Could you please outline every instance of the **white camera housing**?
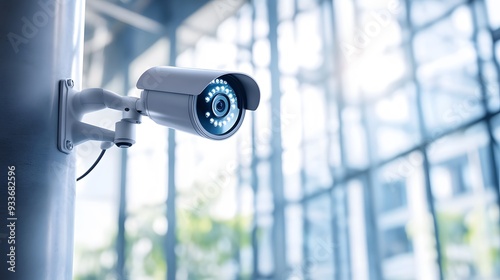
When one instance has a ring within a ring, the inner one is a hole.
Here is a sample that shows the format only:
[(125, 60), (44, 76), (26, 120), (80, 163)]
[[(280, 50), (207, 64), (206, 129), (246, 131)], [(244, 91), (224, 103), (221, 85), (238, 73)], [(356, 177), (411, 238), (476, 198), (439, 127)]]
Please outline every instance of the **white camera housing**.
[(147, 115), (156, 123), (211, 139), (219, 140), (228, 138), (238, 130), (244, 118), (245, 110), (256, 110), (260, 100), (260, 93), (258, 85), (252, 78), (245, 74), (213, 70), (206, 70), (170, 67), (153, 67), (145, 72), (139, 79), (136, 88), (143, 89), (138, 110), (141, 114)]
[[(242, 124), (246, 110), (256, 110), (260, 101), (260, 91), (258, 85), (252, 78), (245, 74), (225, 71), (167, 67), (151, 67), (138, 80), (136, 87), (143, 90), (140, 98), (122, 96), (103, 89), (95, 88), (79, 91), (73, 90), (73, 82), (69, 79), (60, 81), (58, 148), (61, 152), (70, 153), (75, 146), (90, 140), (103, 141), (103, 149), (109, 147), (111, 143), (123, 148), (129, 147), (135, 143), (135, 125), (141, 123), (141, 116), (147, 116), (159, 124), (211, 139), (218, 140), (226, 139), (234, 134)], [(81, 121), (84, 115), (105, 108), (122, 111), (122, 119), (115, 124), (115, 131), (109, 130), (85, 123)]]

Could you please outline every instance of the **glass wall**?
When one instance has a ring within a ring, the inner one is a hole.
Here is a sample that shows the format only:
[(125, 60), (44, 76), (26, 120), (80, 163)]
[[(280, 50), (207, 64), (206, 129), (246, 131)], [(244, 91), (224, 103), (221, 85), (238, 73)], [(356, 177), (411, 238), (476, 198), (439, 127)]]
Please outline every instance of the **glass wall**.
[[(87, 80), (137, 95), (134, 83), (140, 74), (150, 66), (163, 65), (237, 70), (254, 76), (261, 89), (261, 102), (257, 111), (248, 114), (240, 131), (231, 139), (215, 142), (182, 133), (173, 133), (146, 121), (139, 129), (137, 145), (125, 153), (109, 157), (109, 166), (122, 166), (121, 170), (111, 170), (106, 192), (97, 191), (96, 180), (85, 184), (78, 195), (75, 275), (76, 279), (121, 279), (120, 272), (134, 279), (190, 279), (500, 279), (500, 193), (499, 188), (500, 84), (500, 5), (495, 0), (449, 1), (425, 0), (279, 0), (223, 1), (215, 0), (201, 7), (195, 14), (178, 22), (174, 31), (161, 35), (139, 56), (131, 58), (125, 69), (103, 83), (90, 68), (99, 61), (99, 51), (88, 52)], [(90, 222), (83, 213), (88, 208), (106, 213), (97, 219), (106, 226), (91, 232), (99, 242), (86, 246), (87, 231), (77, 232)], [(78, 166), (85, 166), (93, 150), (89, 147)], [(120, 242), (120, 216), (124, 225), (124, 241)], [(90, 28), (96, 37), (100, 28)], [(203, 11), (206, 17), (192, 18)]]

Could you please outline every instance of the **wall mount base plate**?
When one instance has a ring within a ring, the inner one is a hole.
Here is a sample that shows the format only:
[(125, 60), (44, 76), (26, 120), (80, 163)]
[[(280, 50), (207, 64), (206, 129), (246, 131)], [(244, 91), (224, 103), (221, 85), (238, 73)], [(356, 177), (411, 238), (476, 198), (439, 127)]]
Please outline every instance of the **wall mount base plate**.
[(72, 127), (75, 119), (72, 120), (71, 110), (71, 106), (70, 102), (71, 98), (77, 91), (73, 89), (74, 83), (70, 78), (65, 80), (59, 80), (59, 103), (58, 126), (58, 141), (57, 145), (59, 150), (67, 154), (71, 153), (75, 146), (71, 135)]

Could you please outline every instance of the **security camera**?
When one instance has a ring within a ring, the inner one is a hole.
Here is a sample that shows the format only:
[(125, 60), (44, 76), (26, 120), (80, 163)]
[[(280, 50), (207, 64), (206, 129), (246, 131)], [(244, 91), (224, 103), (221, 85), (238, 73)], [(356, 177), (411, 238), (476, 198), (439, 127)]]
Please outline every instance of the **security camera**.
[[(131, 147), (135, 142), (135, 126), (141, 123), (141, 116), (149, 116), (155, 123), (215, 140), (225, 139), (233, 135), (242, 124), (246, 110), (256, 110), (260, 100), (260, 91), (258, 85), (252, 78), (245, 74), (223, 71), (194, 69), (171, 67), (153, 67), (145, 72), (139, 79), (136, 87), (143, 90), (140, 98), (122, 96), (100, 88), (94, 88), (77, 91), (73, 88), (74, 83), (69, 79), (60, 81), (58, 147), (60, 151), (69, 154), (75, 146), (90, 140), (101, 141), (103, 150), (110, 147), (110, 142), (121, 148)], [(115, 124), (115, 131), (109, 130), (85, 123), (81, 121), (84, 115), (105, 108), (122, 111), (122, 119)]]
[(136, 109), (140, 113), (149, 117), (158, 124), (216, 140), (226, 139), (235, 133), (242, 124), (245, 114), (245, 110), (256, 110), (260, 100), (260, 92), (257, 83), (250, 77), (244, 74), (213, 70), (205, 70), (170, 67), (153, 67), (145, 72), (138, 80), (136, 87), (143, 90)]

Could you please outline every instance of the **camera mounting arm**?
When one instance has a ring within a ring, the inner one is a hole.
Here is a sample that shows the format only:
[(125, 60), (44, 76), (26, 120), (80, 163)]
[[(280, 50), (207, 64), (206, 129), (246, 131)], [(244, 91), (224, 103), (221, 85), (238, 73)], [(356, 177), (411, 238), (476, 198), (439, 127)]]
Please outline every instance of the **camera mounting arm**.
[[(74, 147), (87, 141), (92, 140), (104, 142), (103, 147), (109, 147), (109, 143), (113, 143), (119, 147), (124, 148), (129, 147), (135, 143), (135, 125), (141, 123), (141, 115), (136, 108), (139, 99), (134, 97), (125, 97), (109, 91), (99, 88), (93, 88), (77, 91), (73, 89), (74, 82), (70, 79), (66, 80), (61, 80), (59, 84), (59, 116), (58, 139), (58, 149), (63, 152), (68, 154), (72, 151)], [(100, 110), (106, 108), (114, 109), (122, 112), (122, 119), (115, 124), (115, 131), (110, 130), (82, 122), (83, 116), (88, 113)]]

